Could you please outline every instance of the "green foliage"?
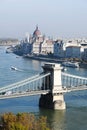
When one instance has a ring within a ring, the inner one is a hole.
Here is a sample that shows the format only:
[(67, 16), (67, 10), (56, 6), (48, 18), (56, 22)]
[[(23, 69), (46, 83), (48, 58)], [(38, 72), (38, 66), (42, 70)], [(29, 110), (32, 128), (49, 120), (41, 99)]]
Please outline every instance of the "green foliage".
[(0, 130), (50, 130), (48, 126), (47, 125), (47, 118), (43, 116), (36, 119), (34, 115), (33, 114), (25, 113), (19, 113), (16, 115), (12, 113), (4, 113), (1, 117), (1, 121), (2, 125), (1, 123), (2, 128), (1, 126)]

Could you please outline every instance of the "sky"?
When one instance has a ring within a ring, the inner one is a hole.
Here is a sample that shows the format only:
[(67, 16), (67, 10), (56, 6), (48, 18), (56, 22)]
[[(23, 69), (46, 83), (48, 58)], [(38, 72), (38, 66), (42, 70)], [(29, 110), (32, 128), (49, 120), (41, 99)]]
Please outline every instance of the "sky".
[(33, 34), (37, 24), (39, 29), (43, 35), (49, 36), (53, 38), (82, 38), (87, 37), (87, 0), (0, 0), (0, 38), (6, 38), (8, 37), (21, 39), (24, 38), (26, 33)]

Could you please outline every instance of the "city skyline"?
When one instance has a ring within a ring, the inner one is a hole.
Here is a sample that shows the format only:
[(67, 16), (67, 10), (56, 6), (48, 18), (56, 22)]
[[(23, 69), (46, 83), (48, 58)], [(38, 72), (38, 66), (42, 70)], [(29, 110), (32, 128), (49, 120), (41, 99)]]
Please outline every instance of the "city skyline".
[(11, 37), (21, 38), (25, 37), (26, 32), (29, 32), (27, 33), (32, 34), (36, 27), (37, 24), (39, 28), (39, 29), (41, 32), (41, 33), (54, 38), (60, 37), (58, 38), (78, 38), (87, 37), (87, 17), (86, 19), (87, 11), (87, 1), (85, 0), (57, 0), (53, 1), (47, 0), (42, 1), (38, 0), (37, 1), (31, 0), (1, 0), (0, 3), (0, 38)]

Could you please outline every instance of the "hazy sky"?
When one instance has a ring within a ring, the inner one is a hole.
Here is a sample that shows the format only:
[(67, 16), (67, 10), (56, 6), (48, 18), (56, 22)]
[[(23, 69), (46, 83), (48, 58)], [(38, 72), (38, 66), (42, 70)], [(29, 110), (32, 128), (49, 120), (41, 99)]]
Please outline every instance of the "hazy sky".
[(56, 37), (68, 38), (79, 37), (87, 37), (87, 0), (0, 0), (0, 38), (5, 37), (11, 37), (22, 38), (24, 37), (26, 32), (29, 32), (29, 34), (32, 34), (35, 29), (35, 28), (38, 23), (39, 31), (40, 29), (41, 33), (47, 35), (45, 36)]

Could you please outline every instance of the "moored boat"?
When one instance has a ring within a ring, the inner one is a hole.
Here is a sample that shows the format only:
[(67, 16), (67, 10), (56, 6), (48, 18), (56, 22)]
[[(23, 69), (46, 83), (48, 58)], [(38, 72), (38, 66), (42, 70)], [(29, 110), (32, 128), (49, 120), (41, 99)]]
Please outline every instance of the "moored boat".
[(77, 62), (72, 62), (66, 61), (68, 62), (63, 62), (62, 65), (66, 67), (71, 67), (78, 68), (79, 67), (79, 63)]

